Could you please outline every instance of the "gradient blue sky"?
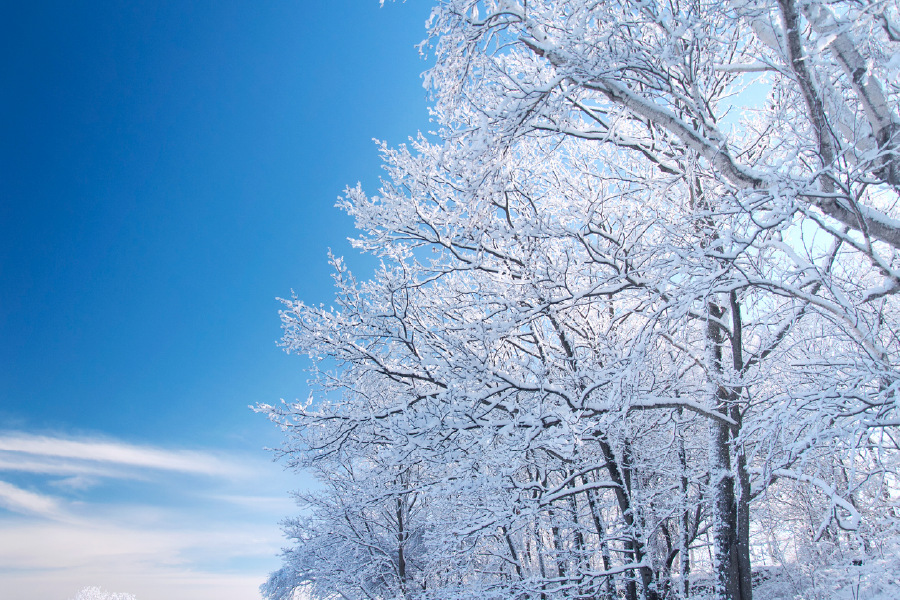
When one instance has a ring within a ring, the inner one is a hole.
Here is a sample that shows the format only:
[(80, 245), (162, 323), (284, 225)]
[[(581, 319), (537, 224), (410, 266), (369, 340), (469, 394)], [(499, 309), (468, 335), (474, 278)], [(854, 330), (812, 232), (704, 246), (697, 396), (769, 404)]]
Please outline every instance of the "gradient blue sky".
[(348, 247), (353, 222), (332, 206), (345, 185), (359, 182), (374, 192), (381, 170), (373, 137), (395, 145), (428, 126), (427, 102), (419, 75), (427, 66), (413, 46), (424, 38), (429, 2), (385, 3), (374, 0), (180, 1), (144, 2), (26, 2), (5, 6), (0, 31), (0, 152), (0, 534), (0, 579), (16, 598), (67, 599), (85, 585), (99, 585), (149, 600), (255, 598), (255, 588), (278, 563), (278, 520), (293, 510), (285, 492), (307, 483), (271, 464), (262, 446), (278, 444), (280, 433), (247, 405), (306, 396), (303, 360), (280, 351), (277, 296), (297, 295), (310, 302), (329, 302), (333, 296), (326, 254), (329, 246), (364, 276), (375, 264)]

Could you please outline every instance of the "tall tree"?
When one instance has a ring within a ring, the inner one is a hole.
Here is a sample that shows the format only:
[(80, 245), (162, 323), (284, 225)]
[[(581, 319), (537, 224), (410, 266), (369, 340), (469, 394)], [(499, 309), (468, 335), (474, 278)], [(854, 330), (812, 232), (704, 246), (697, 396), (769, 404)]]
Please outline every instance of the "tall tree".
[[(341, 456), (344, 466), (376, 454), (387, 477), (416, 470), (415, 484), (394, 491), (388, 502), (408, 502), (419, 495), (429, 508), (420, 529), (433, 578), (400, 588), (405, 595), (512, 597), (674, 597), (710, 587), (718, 598), (750, 600), (754, 502), (797, 488), (810, 493), (811, 545), (827, 536), (847, 538), (847, 552), (864, 556), (884, 528), (878, 519), (896, 499), (900, 260), (898, 81), (897, 3), (805, 2), (483, 2), (444, 0), (435, 7), (428, 32), (438, 61), (428, 74), (441, 140), (381, 151), (390, 175), (374, 198), (353, 187), (341, 204), (364, 233), (354, 244), (385, 261), (373, 279), (359, 284), (336, 259), (337, 311), (290, 301), (283, 314), (286, 349), (337, 361), (332, 371), (314, 370), (320, 403), (263, 409), (294, 433), (284, 452), (297, 457)], [(767, 101), (727, 124), (742, 95), (763, 88)], [(712, 556), (694, 551), (710, 538)]]

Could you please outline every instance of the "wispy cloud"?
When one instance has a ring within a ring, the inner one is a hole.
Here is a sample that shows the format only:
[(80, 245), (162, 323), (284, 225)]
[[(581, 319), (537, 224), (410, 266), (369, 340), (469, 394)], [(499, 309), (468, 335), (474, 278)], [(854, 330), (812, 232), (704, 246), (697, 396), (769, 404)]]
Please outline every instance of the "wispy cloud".
[(297, 479), (269, 461), (265, 452), (196, 451), (135, 444), (109, 438), (38, 435), (0, 430), (0, 562), (3, 566), (4, 592), (22, 600), (70, 597), (89, 584), (133, 593), (141, 600), (164, 598), (171, 600), (232, 600), (258, 598), (257, 587), (279, 563), (277, 553), (283, 542), (277, 523), (295, 509), (286, 491), (297, 486)]
[(141, 470), (121, 465), (76, 460), (46, 456), (35, 457), (27, 454), (0, 451), (0, 472), (20, 472), (44, 475), (79, 476), (90, 476), (120, 478), (147, 478)]
[[(78, 590), (90, 585), (132, 593), (140, 600), (251, 600), (260, 597), (257, 590), (265, 575), (265, 568), (259, 569), (259, 560), (274, 556), (278, 545), (273, 530), (261, 532), (245, 525), (187, 530), (162, 529), (150, 530), (112, 525), (100, 521), (78, 524), (53, 524), (35, 521), (8, 523), (0, 519), (0, 533), (4, 542), (0, 547), (0, 562), (3, 566), (3, 595), (20, 600), (70, 599)], [(241, 563), (252, 562), (252, 568), (237, 570), (227, 567), (234, 562)], [(191, 558), (202, 554), (207, 564), (199, 565)], [(210, 563), (224, 564), (222, 568)]]
[(132, 445), (113, 441), (89, 439), (71, 439), (59, 437), (38, 436), (19, 433), (0, 433), (0, 469), (13, 470), (23, 470), (40, 473), (73, 474), (91, 472), (100, 475), (104, 469), (96, 467), (101, 464), (210, 475), (233, 475), (239, 470), (235, 465), (206, 453), (182, 450), (168, 450), (147, 446)]
[(53, 519), (59, 519), (63, 513), (57, 500), (51, 497), (25, 490), (0, 480), (0, 506), (14, 512), (29, 515), (35, 515)]
[(65, 490), (81, 491), (89, 489), (95, 486), (99, 483), (98, 479), (94, 477), (83, 475), (75, 475), (58, 480), (49, 482), (53, 486)]

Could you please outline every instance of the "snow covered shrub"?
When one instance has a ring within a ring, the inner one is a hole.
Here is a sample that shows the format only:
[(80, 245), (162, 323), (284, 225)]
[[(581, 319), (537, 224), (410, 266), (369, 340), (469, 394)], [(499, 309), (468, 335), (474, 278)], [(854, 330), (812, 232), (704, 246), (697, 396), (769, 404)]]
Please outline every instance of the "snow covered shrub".
[(98, 587), (86, 587), (78, 592), (72, 600), (137, 600), (134, 595), (126, 593), (115, 593), (105, 591)]

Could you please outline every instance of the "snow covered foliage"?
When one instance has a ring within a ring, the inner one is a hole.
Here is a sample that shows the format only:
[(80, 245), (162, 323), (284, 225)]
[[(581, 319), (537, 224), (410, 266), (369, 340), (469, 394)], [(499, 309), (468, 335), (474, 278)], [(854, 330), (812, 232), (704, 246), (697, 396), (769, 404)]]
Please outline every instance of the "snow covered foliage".
[[(502, 1), (440, 0), (433, 10), (428, 37), (438, 61), (426, 75), (441, 139), (381, 150), (389, 174), (376, 197), (350, 187), (340, 204), (362, 231), (355, 247), (383, 258), (373, 278), (359, 282), (333, 257), (337, 297), (333, 309), (285, 301), (283, 347), (312, 357), (314, 394), (307, 403), (259, 407), (289, 433), (282, 452), (292, 466), (316, 472), (325, 489), (299, 497), (305, 516), (284, 523), (296, 544), (262, 590), (270, 598), (290, 598), (298, 589), (314, 598), (751, 598), (755, 586), (765, 598), (860, 593), (896, 595), (900, 590), (891, 557), (899, 538), (900, 290), (900, 14), (897, 2), (735, 1), (716, 2)], [(754, 108), (735, 109), (752, 93), (766, 95)]]
[(136, 600), (135, 596), (127, 593), (115, 593), (107, 592), (98, 587), (87, 587), (79, 591), (76, 595), (73, 600)]

